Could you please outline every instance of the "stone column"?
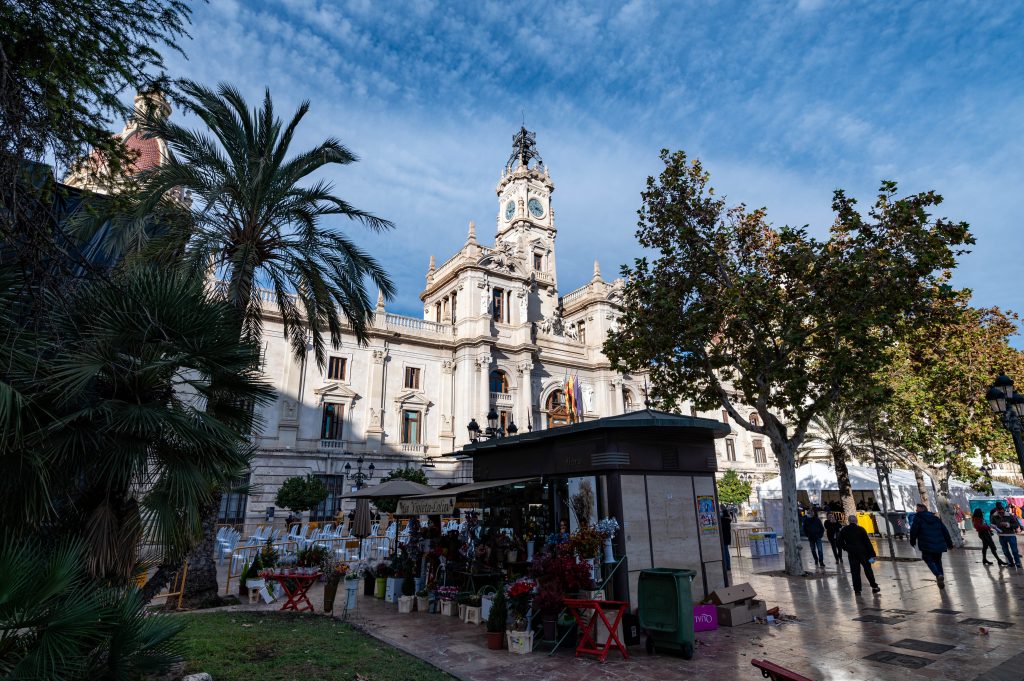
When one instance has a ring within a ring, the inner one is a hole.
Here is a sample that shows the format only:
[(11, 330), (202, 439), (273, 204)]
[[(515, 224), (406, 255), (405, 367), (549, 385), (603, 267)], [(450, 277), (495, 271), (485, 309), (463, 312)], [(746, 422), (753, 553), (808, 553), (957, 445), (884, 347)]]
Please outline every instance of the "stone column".
[(517, 368), (519, 375), (519, 388), (515, 413), (516, 424), (520, 432), (527, 432), (527, 426), (532, 420), (533, 391), (532, 378), (533, 363), (528, 360), (517, 363)]
[(442, 360), (441, 365), (441, 388), (439, 400), (439, 419), (440, 423), (439, 444), (442, 453), (448, 453), (453, 450), (454, 440), (454, 410), (452, 402), (454, 374), (455, 364), (453, 360)]
[(476, 359), (476, 365), (479, 375), (478, 379), (481, 391), (481, 398), (480, 417), (485, 420), (483, 423), (478, 422), (481, 428), (486, 427), (486, 415), (491, 409), (490, 396), (489, 374), (490, 372), (489, 368), (492, 361), (490, 353), (478, 355)]
[(383, 411), (385, 382), (385, 372), (388, 355), (387, 349), (374, 349), (372, 355), (373, 359), (372, 374), (372, 386), (369, 398), (369, 418), (367, 430), (367, 444), (369, 448), (371, 440), (377, 439), (382, 446), (384, 432), (383, 425), (384, 415)]
[(614, 411), (614, 414), (620, 414), (624, 413), (624, 403), (622, 391), (624, 383), (621, 377), (617, 376), (608, 381), (612, 393), (610, 402)]

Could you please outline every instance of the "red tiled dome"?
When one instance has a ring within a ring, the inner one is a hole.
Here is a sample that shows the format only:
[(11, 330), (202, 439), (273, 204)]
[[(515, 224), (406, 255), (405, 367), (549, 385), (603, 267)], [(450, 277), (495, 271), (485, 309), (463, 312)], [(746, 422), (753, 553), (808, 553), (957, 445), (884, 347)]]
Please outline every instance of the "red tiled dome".
[(161, 157), (159, 142), (153, 138), (146, 139), (141, 137), (137, 132), (128, 136), (124, 141), (126, 147), (137, 155), (132, 164), (131, 172), (136, 173), (156, 167), (160, 165)]

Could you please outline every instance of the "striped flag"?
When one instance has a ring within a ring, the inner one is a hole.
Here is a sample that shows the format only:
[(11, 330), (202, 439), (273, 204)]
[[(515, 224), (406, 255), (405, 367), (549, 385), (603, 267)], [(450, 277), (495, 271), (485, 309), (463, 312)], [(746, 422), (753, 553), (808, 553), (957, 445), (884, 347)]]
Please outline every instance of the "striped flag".
[(582, 397), (582, 393), (578, 373), (577, 374), (574, 381), (574, 402), (577, 414), (577, 420), (580, 420), (580, 416), (582, 415), (584, 408)]

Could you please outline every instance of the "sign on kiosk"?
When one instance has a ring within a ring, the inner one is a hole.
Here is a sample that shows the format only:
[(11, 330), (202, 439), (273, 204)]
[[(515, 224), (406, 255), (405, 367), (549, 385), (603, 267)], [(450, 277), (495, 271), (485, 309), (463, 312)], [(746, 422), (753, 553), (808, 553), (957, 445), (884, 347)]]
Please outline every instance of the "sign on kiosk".
[(410, 498), (398, 500), (397, 511), (397, 515), (449, 515), (453, 513), (455, 508), (455, 496), (449, 496), (447, 497), (439, 497), (420, 499)]

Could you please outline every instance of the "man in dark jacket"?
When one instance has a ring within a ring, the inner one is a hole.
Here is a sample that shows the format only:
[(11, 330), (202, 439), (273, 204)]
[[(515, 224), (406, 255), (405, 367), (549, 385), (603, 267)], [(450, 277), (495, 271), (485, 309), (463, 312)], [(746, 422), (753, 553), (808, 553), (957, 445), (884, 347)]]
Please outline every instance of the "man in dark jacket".
[(823, 547), (822, 542), (825, 533), (825, 529), (816, 511), (810, 511), (804, 516), (803, 527), (803, 533), (808, 539), (811, 549), (811, 553), (817, 567), (824, 567)]
[(729, 551), (731, 543), (731, 532), (732, 516), (729, 510), (723, 505), (721, 508), (720, 520), (721, 528), (720, 527), (723, 546), (723, 557), (724, 567), (726, 571), (731, 571), (731, 560)]
[(953, 547), (951, 536), (947, 529), (940, 519), (928, 511), (924, 504), (917, 504), (915, 517), (910, 532), (910, 546), (918, 545), (924, 561), (935, 576), (940, 589), (944, 589), (944, 576), (942, 564), (942, 553)]
[(861, 593), (861, 570), (863, 570), (873, 592), (878, 593), (880, 589), (875, 580), (871, 564), (876, 554), (865, 530), (857, 524), (857, 515), (849, 515), (848, 524), (839, 532), (838, 541), (840, 549), (846, 552), (855, 594)]

